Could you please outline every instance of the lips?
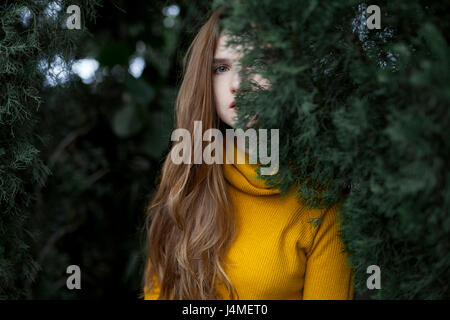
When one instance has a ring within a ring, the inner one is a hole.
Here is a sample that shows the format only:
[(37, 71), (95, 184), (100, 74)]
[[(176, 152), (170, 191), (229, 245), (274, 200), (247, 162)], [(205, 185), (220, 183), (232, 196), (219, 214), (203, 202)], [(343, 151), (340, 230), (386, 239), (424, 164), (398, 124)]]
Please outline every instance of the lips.
[(230, 105), (229, 107), (232, 108), (236, 107), (235, 106), (234, 100)]

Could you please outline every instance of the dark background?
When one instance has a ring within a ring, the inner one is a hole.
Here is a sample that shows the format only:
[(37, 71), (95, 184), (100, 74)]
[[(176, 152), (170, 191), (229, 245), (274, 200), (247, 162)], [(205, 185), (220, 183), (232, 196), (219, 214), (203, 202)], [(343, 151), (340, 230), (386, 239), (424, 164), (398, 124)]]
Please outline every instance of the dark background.
[[(68, 80), (60, 78), (60, 84), (48, 87), (45, 104), (40, 110), (41, 133), (46, 147), (42, 157), (47, 160), (52, 173), (48, 176), (44, 187), (36, 186), (34, 192), (37, 202), (28, 228), (37, 234), (33, 249), (40, 267), (35, 282), (30, 284), (30, 299), (70, 299), (117, 298), (134, 299), (140, 294), (144, 255), (142, 228), (148, 199), (155, 187), (155, 179), (160, 169), (170, 138), (175, 97), (181, 74), (181, 60), (197, 29), (205, 21), (210, 5), (208, 1), (103, 1), (96, 13), (96, 20), (85, 25), (90, 34), (86, 34), (76, 47), (75, 57), (96, 59), (99, 64), (93, 81), (87, 85), (75, 74)], [(82, 290), (67, 290), (66, 285), (66, 267), (72, 264), (80, 266), (82, 277)], [(143, 57), (146, 65), (140, 77), (133, 77), (128, 71), (132, 57)]]

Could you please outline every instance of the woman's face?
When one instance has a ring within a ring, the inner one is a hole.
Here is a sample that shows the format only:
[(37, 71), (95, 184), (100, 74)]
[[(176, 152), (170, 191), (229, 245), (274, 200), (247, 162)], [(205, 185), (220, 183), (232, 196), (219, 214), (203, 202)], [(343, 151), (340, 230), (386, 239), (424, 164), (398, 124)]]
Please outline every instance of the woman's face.
[[(239, 74), (239, 69), (240, 67), (239, 60), (242, 56), (237, 47), (225, 47), (229, 37), (225, 34), (223, 32), (219, 39), (217, 47), (214, 54), (213, 69), (213, 88), (216, 105), (216, 110), (221, 120), (228, 125), (232, 127), (235, 120), (232, 118), (236, 117), (237, 113), (234, 103), (236, 93), (240, 88), (241, 80)], [(268, 87), (269, 85), (267, 80), (256, 74), (252, 79), (263, 87)], [(248, 128), (252, 125), (249, 123)]]

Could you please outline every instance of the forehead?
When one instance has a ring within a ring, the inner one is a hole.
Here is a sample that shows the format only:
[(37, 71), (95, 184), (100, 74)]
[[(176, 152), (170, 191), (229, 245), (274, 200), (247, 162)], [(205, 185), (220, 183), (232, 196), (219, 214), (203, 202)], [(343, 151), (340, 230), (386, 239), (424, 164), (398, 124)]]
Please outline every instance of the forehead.
[(231, 46), (233, 45), (226, 46), (228, 40), (229, 42), (230, 37), (224, 33), (222, 33), (220, 37), (214, 54), (214, 58), (218, 59), (222, 59), (239, 60), (242, 56), (241, 50), (241, 46)]

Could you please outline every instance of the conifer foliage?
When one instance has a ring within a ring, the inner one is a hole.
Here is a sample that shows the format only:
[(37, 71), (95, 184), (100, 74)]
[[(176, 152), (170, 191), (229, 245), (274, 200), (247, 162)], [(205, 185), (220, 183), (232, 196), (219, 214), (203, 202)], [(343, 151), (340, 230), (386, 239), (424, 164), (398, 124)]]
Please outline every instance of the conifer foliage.
[[(253, 72), (262, 73), (271, 83), (271, 90), (242, 90), (236, 101), (239, 111), (238, 127), (243, 127), (248, 115), (258, 114), (260, 128), (280, 128), (280, 170), (275, 176), (263, 176), (267, 183), (280, 186), (283, 192), (294, 183), (299, 184), (298, 193), (312, 206), (323, 207), (337, 201), (343, 202), (340, 218), (342, 236), (350, 254), (349, 261), (355, 271), (355, 287), (357, 295), (370, 292), (374, 299), (450, 299), (450, 174), (447, 166), (450, 161), (450, 96), (449, 3), (436, 1), (376, 2), (381, 10), (381, 29), (368, 29), (366, 22), (370, 15), (366, 10), (370, 4), (357, 1), (269, 0), (224, 1), (216, 0), (213, 6), (224, 6), (226, 16), (225, 27), (238, 37), (231, 42), (249, 48), (243, 61), (242, 75), (245, 89), (252, 85), (248, 77)], [(378, 265), (381, 271), (381, 288), (368, 291), (366, 283), (368, 278), (367, 267)]]
[[(29, 252), (34, 234), (24, 227), (33, 212), (33, 187), (42, 183), (44, 176), (51, 173), (40, 157), (40, 151), (43, 146), (36, 114), (42, 103), (42, 93), (45, 83), (45, 70), (60, 59), (69, 57), (83, 30), (67, 30), (66, 21), (68, 15), (54, 13), (65, 9), (70, 5), (75, 4), (82, 8), (83, 22), (93, 18), (95, 1), (15, 1), (7, 1), (0, 2), (0, 214), (0, 299), (25, 297), (27, 293), (25, 289), (27, 283), (32, 282), (39, 266)], [(61, 79), (61, 74), (50, 74), (54, 81)]]

